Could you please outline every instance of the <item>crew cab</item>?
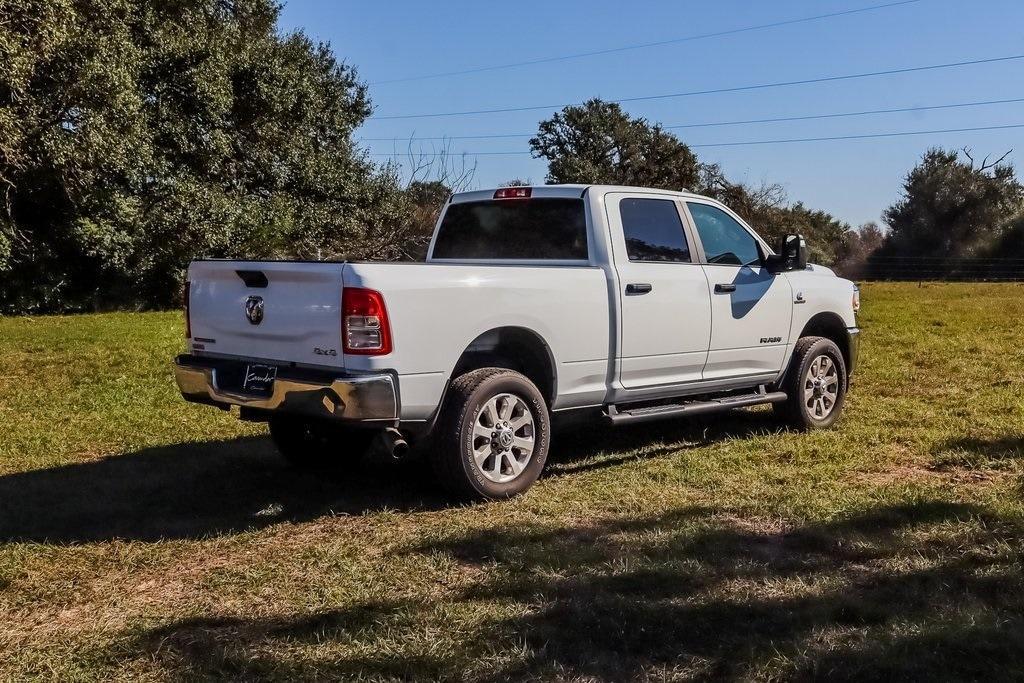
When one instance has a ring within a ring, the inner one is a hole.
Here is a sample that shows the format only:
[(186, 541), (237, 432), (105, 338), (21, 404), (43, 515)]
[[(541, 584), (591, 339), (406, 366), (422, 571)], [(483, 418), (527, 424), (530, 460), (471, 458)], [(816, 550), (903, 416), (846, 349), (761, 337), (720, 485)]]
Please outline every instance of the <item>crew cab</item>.
[(527, 490), (542, 472), (549, 450), (552, 420), (567, 415), (592, 415), (618, 425), (771, 403), (780, 417), (802, 430), (830, 427), (840, 415), (858, 355), (858, 288), (825, 267), (807, 264), (807, 248), (801, 235), (787, 235), (776, 254), (744, 220), (717, 201), (691, 193), (618, 186), (552, 185), (465, 192), (451, 196), (438, 220), (425, 263), (198, 260), (189, 265), (186, 288), (187, 353), (175, 359), (176, 380), (184, 399), (224, 408), (239, 406), (242, 419), (268, 422), (272, 439), (285, 458), (300, 464), (355, 457), (373, 441), (398, 456), (412, 444), (424, 443), (441, 482), (460, 497), (491, 499), (508, 497)]

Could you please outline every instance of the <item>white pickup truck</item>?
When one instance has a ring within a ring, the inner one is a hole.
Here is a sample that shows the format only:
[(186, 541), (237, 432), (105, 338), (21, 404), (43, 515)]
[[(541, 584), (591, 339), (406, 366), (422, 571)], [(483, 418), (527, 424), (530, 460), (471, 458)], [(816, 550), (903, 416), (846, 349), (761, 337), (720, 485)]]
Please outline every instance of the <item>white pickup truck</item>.
[(556, 185), (467, 192), (453, 195), (439, 218), (425, 263), (318, 262), (199, 260), (190, 265), (186, 290), (186, 319), (189, 353), (175, 359), (176, 380), (185, 399), (226, 409), (237, 404), (243, 419), (269, 422), (270, 434), (281, 453), (296, 464), (351, 457), (373, 440), (398, 457), (416, 440), (425, 441), (440, 479), (454, 494), (470, 498), (505, 498), (525, 491), (540, 475), (548, 455), (552, 418), (589, 408), (615, 425), (770, 403), (787, 422), (804, 429), (829, 427), (840, 414), (858, 352), (858, 288), (826, 268), (808, 264), (802, 236), (787, 236), (778, 255), (738, 216), (714, 200), (690, 193), (615, 186)]

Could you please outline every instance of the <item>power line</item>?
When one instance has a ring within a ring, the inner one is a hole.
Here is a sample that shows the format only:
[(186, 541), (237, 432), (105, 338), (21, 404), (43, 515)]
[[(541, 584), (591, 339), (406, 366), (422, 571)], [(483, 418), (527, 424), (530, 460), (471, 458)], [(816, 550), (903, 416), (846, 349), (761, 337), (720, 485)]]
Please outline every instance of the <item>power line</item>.
[[(833, 141), (885, 138), (937, 134), (971, 132), (1014, 129), (1024, 128), (1024, 124), (1015, 124), (961, 128), (919, 131), (903, 131), (882, 133), (796, 138), (711, 143), (693, 144), (687, 145), (692, 148), (727, 147)], [(412, 153), (411, 156), (492, 156), (515, 155), (531, 155), (531, 151), (495, 151), (473, 152), (444, 152)], [(409, 156), (409, 153), (373, 153), (372, 156), (391, 157), (400, 157)]]
[[(614, 103), (624, 103), (746, 91), (866, 78), (984, 64), (1024, 59), (1024, 54), (1008, 56), (896, 69), (804, 79), (722, 88), (614, 99), (606, 101)], [(368, 120), (388, 120), (475, 115), (556, 109), (582, 104), (577, 102), (517, 107), (444, 112), (375, 116)]]
[(921, 131), (905, 131), (885, 133), (845, 135), (839, 136), (828, 136), (809, 138), (798, 138), (737, 142), (698, 144), (689, 146), (696, 148), (717, 147), (728, 147), (746, 145), (759, 145), (792, 143), (847, 140), (878, 138), (885, 138), (934, 134), (986, 131), (1024, 128), (1024, 124), (1010, 124), (1004, 125)]
[[(880, 114), (913, 112), (993, 105), (1024, 102), (1024, 98), (1011, 98), (1013, 99), (992, 100), (931, 105), (834, 113), (755, 119), (668, 125), (661, 128), (668, 130), (766, 123), (799, 121), (851, 117)], [(414, 135), (403, 137), (367, 137), (359, 138), (360, 142), (436, 141), (514, 138), (533, 137), (537, 132), (529, 133), (489, 134), (452, 136), (430, 136), (418, 137)]]
[(525, 66), (565, 61), (587, 57), (635, 50), (693, 41), (785, 26), (871, 11), (920, 2), (920, 0), (902, 0), (900, 1), (776, 22), (658, 41), (542, 58), (523, 61), (408, 77), (395, 78), (371, 82), (370, 86), (431, 79), (508, 69)]

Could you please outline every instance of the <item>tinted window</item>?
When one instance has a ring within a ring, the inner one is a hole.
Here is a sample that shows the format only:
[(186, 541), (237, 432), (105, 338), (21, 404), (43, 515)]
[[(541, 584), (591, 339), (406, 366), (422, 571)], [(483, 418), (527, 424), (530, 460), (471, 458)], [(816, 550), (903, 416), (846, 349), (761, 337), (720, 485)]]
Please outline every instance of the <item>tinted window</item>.
[(517, 259), (584, 260), (588, 258), (587, 237), (584, 205), (582, 199), (541, 199), (499, 200), (450, 204), (441, 223), (433, 251), (433, 258), (464, 259)]
[(708, 263), (730, 265), (747, 265), (759, 262), (761, 257), (756, 240), (744, 227), (722, 210), (707, 204), (687, 203), (699, 235)]
[(690, 255), (683, 228), (675, 202), (670, 200), (629, 198), (621, 200), (619, 206), (628, 257), (632, 261), (651, 261), (690, 262)]

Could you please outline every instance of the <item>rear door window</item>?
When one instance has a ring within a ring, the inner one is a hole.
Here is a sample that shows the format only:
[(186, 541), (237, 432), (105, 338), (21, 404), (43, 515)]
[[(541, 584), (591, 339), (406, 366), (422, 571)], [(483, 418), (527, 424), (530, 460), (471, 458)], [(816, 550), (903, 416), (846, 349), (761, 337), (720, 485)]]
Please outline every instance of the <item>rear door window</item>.
[(676, 201), (660, 199), (627, 198), (620, 200), (619, 207), (629, 261), (680, 262), (691, 262), (690, 253)]
[(588, 246), (584, 203), (582, 199), (564, 198), (532, 198), (456, 203), (449, 206), (439, 228), (432, 254), (434, 259), (501, 260), (588, 260)]

